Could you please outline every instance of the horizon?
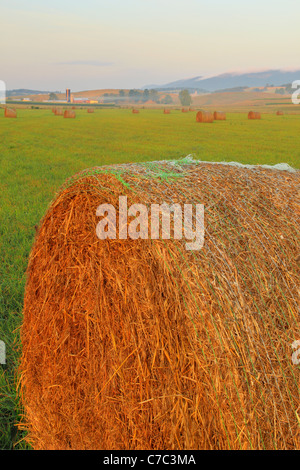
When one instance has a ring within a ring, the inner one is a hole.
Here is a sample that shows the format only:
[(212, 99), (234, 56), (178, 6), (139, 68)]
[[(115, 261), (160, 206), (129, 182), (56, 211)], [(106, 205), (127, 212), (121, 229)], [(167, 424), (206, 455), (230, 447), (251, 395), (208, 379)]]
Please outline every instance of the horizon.
[(295, 44), (298, 31), (298, 15), (300, 7), (296, 0), (286, 0), (284, 7), (280, 1), (260, 0), (247, 1), (241, 6), (237, 0), (230, 0), (225, 4), (220, 0), (212, 0), (209, 4), (195, 0), (154, 0), (149, 4), (141, 4), (135, 0), (113, 0), (109, 2), (88, 0), (83, 4), (77, 0), (52, 1), (46, 0), (42, 5), (36, 0), (28, 0), (25, 8), (22, 0), (11, 0), (9, 5), (1, 5), (0, 38), (5, 47), (2, 54), (0, 79), (6, 83), (7, 89), (60, 90), (71, 88), (74, 92), (97, 89), (140, 89), (149, 84), (162, 85), (179, 80), (184, 76), (193, 78), (200, 76), (204, 78), (231, 73), (249, 73), (268, 70), (297, 70)]

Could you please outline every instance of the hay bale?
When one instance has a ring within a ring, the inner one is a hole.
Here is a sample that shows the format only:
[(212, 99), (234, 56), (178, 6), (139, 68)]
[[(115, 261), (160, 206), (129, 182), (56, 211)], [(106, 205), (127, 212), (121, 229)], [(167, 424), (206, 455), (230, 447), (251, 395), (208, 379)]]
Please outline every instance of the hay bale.
[(182, 108), (182, 113), (186, 113), (190, 111), (189, 110), (184, 108)]
[(212, 113), (211, 112), (199, 111), (196, 115), (196, 122), (205, 123), (211, 123), (214, 121), (214, 117)]
[(214, 120), (226, 120), (226, 114), (225, 112), (221, 112), (215, 111), (214, 114)]
[(280, 110), (278, 111), (277, 111), (276, 115), (279, 116), (280, 116), (284, 115), (284, 112)]
[(163, 112), (165, 114), (170, 114), (170, 109), (164, 109)]
[(63, 109), (61, 108), (56, 108), (54, 114), (56, 116), (61, 116), (65, 113), (63, 113)]
[(87, 113), (94, 113), (94, 108), (88, 108), (87, 111)]
[(261, 119), (261, 114), (260, 112), (256, 112), (250, 111), (248, 114), (248, 119), (253, 120)]
[(137, 109), (132, 109), (132, 113), (134, 114), (138, 114), (139, 112), (139, 110)]
[(55, 114), (56, 110), (56, 108), (54, 106), (52, 109), (52, 113)]
[[(299, 368), (291, 362), (292, 343), (299, 338), (299, 274), (297, 240), (300, 230), (294, 214), (299, 208), (299, 173), (185, 161), (181, 162), (118, 165), (85, 171), (65, 183), (40, 223), (29, 261), (21, 332), (22, 346), (20, 394), (24, 408), (23, 428), (27, 430), (27, 438), (35, 449), (282, 449), (299, 449)], [(186, 251), (185, 240), (115, 239), (98, 240), (96, 208), (105, 202), (119, 208), (119, 196), (128, 196), (128, 208), (134, 203), (205, 204), (205, 243), (201, 251)]]
[(76, 114), (75, 111), (71, 110), (68, 110), (68, 109), (64, 111), (64, 118), (74, 118), (72, 119), (76, 118)]
[(17, 118), (17, 113), (15, 109), (11, 108), (5, 108), (4, 115), (5, 118)]

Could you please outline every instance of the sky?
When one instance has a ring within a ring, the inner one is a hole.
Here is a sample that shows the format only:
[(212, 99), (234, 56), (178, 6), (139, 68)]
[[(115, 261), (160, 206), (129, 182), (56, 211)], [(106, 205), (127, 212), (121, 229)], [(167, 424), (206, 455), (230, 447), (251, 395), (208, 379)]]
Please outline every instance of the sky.
[(106, 0), (0, 0), (0, 79), (6, 83), (7, 89), (29, 88), (38, 90), (63, 91), (68, 88), (74, 91), (109, 88), (138, 88), (152, 84), (163, 84), (180, 79), (201, 76), (205, 77), (228, 72), (240, 72), (270, 69), (300, 69), (298, 45), (300, 36), (299, 20), (300, 16), (300, 0), (294, 0)]

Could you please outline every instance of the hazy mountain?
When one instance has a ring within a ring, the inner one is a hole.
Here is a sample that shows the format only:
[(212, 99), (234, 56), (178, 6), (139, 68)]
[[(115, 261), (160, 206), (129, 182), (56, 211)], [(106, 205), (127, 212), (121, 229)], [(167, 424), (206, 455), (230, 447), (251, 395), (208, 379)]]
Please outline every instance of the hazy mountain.
[(228, 73), (206, 78), (199, 76), (192, 78), (179, 80), (154, 87), (157, 89), (184, 89), (182, 88), (205, 90), (211, 92), (232, 88), (243, 87), (263, 87), (268, 84), (270, 85), (279, 86), (284, 84), (291, 83), (296, 80), (300, 80), (300, 70), (295, 71), (275, 70), (267, 70), (262, 72), (236, 73)]
[[(52, 93), (49, 91), (43, 91), (24, 89), (15, 89), (13, 90), (7, 90), (6, 92), (6, 96), (9, 97), (17, 96), (36, 95), (44, 95)], [(59, 91), (55, 91), (54, 93), (60, 93)]]

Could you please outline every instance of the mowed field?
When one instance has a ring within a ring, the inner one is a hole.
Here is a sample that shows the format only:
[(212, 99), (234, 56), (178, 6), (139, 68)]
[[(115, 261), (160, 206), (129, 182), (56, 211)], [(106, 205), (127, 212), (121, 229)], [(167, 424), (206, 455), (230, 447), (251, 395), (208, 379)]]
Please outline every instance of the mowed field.
[(178, 110), (172, 110), (170, 115), (164, 115), (161, 110), (140, 110), (140, 114), (132, 114), (130, 109), (111, 109), (95, 110), (95, 114), (88, 114), (86, 110), (76, 110), (76, 119), (66, 119), (52, 114), (51, 109), (18, 109), (18, 119), (5, 119), (1, 109), (0, 118), (0, 339), (6, 343), (7, 352), (6, 365), (0, 366), (0, 449), (25, 448), (22, 439), (22, 432), (17, 430), (15, 425), (19, 420), (19, 411), (16, 388), (17, 368), (20, 354), (19, 337), (25, 281), (25, 272), (37, 225), (57, 191), (66, 178), (85, 168), (116, 163), (139, 162), (153, 160), (178, 159), (191, 155), (196, 159), (207, 161), (235, 161), (246, 164), (269, 164), (286, 163), (295, 168), (300, 168), (300, 115), (288, 115), (262, 114), (261, 121), (248, 121), (246, 113), (227, 113), (227, 121), (217, 121), (212, 124), (196, 124), (195, 112), (183, 113)]

